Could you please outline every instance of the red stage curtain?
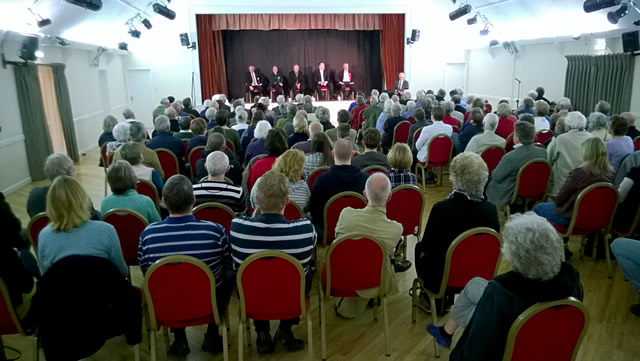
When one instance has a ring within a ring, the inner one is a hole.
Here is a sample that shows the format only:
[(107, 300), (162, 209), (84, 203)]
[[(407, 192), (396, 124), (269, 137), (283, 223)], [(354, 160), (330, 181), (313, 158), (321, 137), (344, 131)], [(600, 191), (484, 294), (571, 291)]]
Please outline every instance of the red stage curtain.
[(220, 30), (211, 30), (212, 26), (213, 18), (208, 15), (197, 15), (197, 30), (200, 70), (201, 88), (202, 100), (209, 99), (215, 94), (219, 93), (228, 94), (226, 79), (226, 68), (223, 48), (223, 44)]
[(404, 14), (383, 14), (381, 17), (382, 26), (381, 33), (381, 55), (383, 74), (383, 88), (390, 89), (393, 85), (398, 73), (403, 71), (404, 63), (404, 23), (405, 19)]

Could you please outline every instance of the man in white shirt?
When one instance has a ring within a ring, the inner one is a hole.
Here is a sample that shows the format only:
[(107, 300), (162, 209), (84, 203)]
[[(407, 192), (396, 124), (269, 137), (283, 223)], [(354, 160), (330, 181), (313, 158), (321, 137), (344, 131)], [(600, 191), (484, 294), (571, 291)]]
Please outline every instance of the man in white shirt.
[(250, 64), (246, 77), (246, 82), (247, 88), (252, 95), (262, 94), (263, 88), (262, 78), (261, 74), (257, 73), (254, 66)]
[(467, 152), (472, 152), (480, 154), (486, 149), (493, 146), (497, 146), (505, 148), (506, 143), (505, 139), (495, 134), (495, 130), (498, 124), (498, 115), (490, 113), (483, 118), (483, 127), (484, 131), (482, 134), (478, 134), (472, 137), (464, 151)]
[(432, 107), (431, 113), (433, 124), (423, 128), (421, 134), (416, 143), (417, 159), (422, 162), (426, 162), (428, 158), (428, 150), (431, 139), (440, 134), (443, 134), (451, 137), (454, 129), (449, 125), (442, 122), (445, 112), (443, 107), (439, 105)]
[(340, 71), (337, 76), (341, 89), (341, 91), (345, 99), (349, 98), (351, 93), (354, 89), (353, 90), (354, 81), (353, 76), (349, 68), (349, 63), (344, 63), (343, 66), (343, 70)]
[(401, 72), (400, 74), (399, 72), (399, 78), (395, 82), (394, 87), (393, 89), (395, 94), (400, 94), (400, 95), (406, 90), (409, 88), (409, 83), (403, 78), (405, 78), (405, 74)]
[(325, 64), (321, 62), (318, 66), (318, 69), (315, 70), (313, 74), (313, 80), (319, 98), (321, 95), (321, 90), (324, 86), (329, 92), (330, 96), (334, 95), (333, 94), (333, 82), (329, 78), (329, 71), (325, 69)]

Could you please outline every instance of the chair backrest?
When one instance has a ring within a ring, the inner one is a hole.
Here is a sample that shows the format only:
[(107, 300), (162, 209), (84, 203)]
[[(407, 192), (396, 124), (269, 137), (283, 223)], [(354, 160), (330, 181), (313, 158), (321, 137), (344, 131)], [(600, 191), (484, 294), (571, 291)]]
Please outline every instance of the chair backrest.
[(410, 124), (414, 124), (416, 121), (415, 117), (413, 116), (409, 116), (407, 120), (408, 120)]
[(324, 221), (323, 244), (325, 246), (331, 243), (335, 237), (335, 230), (341, 211), (348, 207), (356, 209), (365, 208), (367, 203), (365, 198), (360, 194), (348, 191), (339, 193), (329, 199), (326, 204), (324, 210)]
[(248, 257), (240, 266), (237, 273), (237, 284), (240, 301), (241, 318), (244, 322), (248, 318), (255, 320), (278, 320), (295, 318), (305, 313), (305, 279), (302, 265), (293, 257), (283, 252), (270, 250), (255, 253)]
[(144, 195), (150, 198), (154, 203), (159, 215), (161, 211), (160, 204), (160, 196), (158, 190), (153, 183), (147, 180), (143, 179), (138, 179), (136, 185), (136, 190), (138, 194)]
[(634, 151), (639, 151), (640, 149), (640, 136), (638, 136), (633, 139), (634, 145)]
[[(518, 317), (511, 327), (507, 339), (503, 361), (522, 361), (537, 360), (570, 361), (575, 359), (589, 323), (589, 314), (587, 309), (580, 301), (570, 298), (549, 302), (538, 303), (530, 307)], [(544, 337), (539, 336), (544, 333)]]
[(617, 189), (612, 184), (604, 182), (600, 182), (591, 185), (580, 192), (575, 203), (571, 220), (567, 233), (570, 234), (573, 230), (577, 229), (583, 232), (597, 232), (604, 229), (608, 232), (611, 226), (614, 215), (617, 208), (619, 198)]
[(550, 130), (540, 130), (536, 135), (534, 142), (543, 144), (547, 141), (553, 137), (554, 133)]
[(486, 227), (478, 227), (469, 230), (459, 235), (448, 248), (445, 260), (445, 267), (440, 290), (436, 298), (441, 298), (448, 287), (457, 288), (463, 288), (473, 277), (479, 277), (490, 280), (495, 276), (500, 262), (502, 237), (495, 231)]
[(514, 194), (511, 203), (515, 202), (517, 197), (532, 198), (535, 200), (543, 198), (546, 193), (551, 174), (551, 165), (544, 159), (533, 159), (523, 165), (520, 169), (517, 176)]
[(196, 164), (198, 160), (202, 158), (202, 154), (206, 147), (202, 146), (197, 146), (192, 149), (188, 154), (188, 160), (190, 165), (190, 169), (192, 178), (196, 178), (197, 171)]
[(409, 130), (412, 124), (408, 121), (403, 121), (399, 123), (394, 127), (393, 139), (393, 143), (391, 144), (400, 143), (406, 143), (408, 142), (409, 134)]
[(40, 232), (49, 224), (50, 220), (45, 212), (41, 212), (33, 217), (29, 222), (27, 228), (27, 234), (30, 241), (35, 251), (37, 252), (38, 244), (38, 239)]
[(126, 264), (130, 266), (138, 265), (138, 247), (140, 239), (140, 235), (149, 222), (139, 213), (129, 209), (119, 208), (110, 210), (103, 215), (101, 220), (112, 225), (116, 230), (120, 243)]
[(364, 172), (370, 175), (377, 173), (385, 173), (389, 170), (383, 166), (377, 165), (371, 165), (361, 170)]
[(454, 125), (453, 127), (452, 125), (453, 131), (453, 133), (458, 133), (458, 134), (460, 133), (460, 129), (459, 127)]
[(428, 163), (441, 164), (445, 164), (450, 161), (453, 149), (453, 143), (452, 138), (444, 134), (438, 134), (432, 138), (429, 142), (428, 149)]
[(0, 278), (0, 335), (20, 334), (24, 334), (19, 318), (12, 303), (6, 283)]
[(102, 163), (106, 173), (106, 168), (107, 168), (112, 164), (113, 160), (114, 153), (107, 155), (107, 144), (109, 143), (104, 143), (100, 150), (100, 151)]
[(229, 140), (226, 140), (226, 148), (228, 149), (235, 154), (235, 146), (233, 142)]
[(414, 149), (416, 148), (416, 144), (419, 138), (424, 127), (419, 127), (415, 132), (413, 136), (413, 140), (412, 147)]
[(188, 154), (189, 156), (188, 141), (190, 140), (186, 139), (183, 139), (183, 143), (184, 149), (183, 155), (184, 159), (183, 160), (185, 164), (187, 164), (189, 163), (189, 159)]
[(424, 209), (426, 204), (424, 193), (417, 187), (413, 185), (402, 185), (393, 188), (390, 199), (386, 206), (387, 212), (386, 214), (388, 218), (402, 224), (403, 228), (403, 236), (415, 234), (419, 235), (422, 230)]
[(235, 213), (232, 209), (225, 205), (220, 203), (214, 202), (209, 202), (201, 204), (193, 209), (193, 215), (196, 219), (213, 222), (222, 225), (225, 229), (228, 236), (230, 233), (230, 229), (232, 220), (236, 217)]
[(384, 262), (388, 262), (388, 257), (385, 253), (384, 248), (378, 241), (368, 236), (359, 234), (354, 234), (339, 238), (328, 248), (326, 258), (326, 273), (325, 294), (329, 296), (346, 297), (357, 295), (355, 291), (379, 287), (382, 295), (385, 291), (383, 275), (384, 269)]
[[(298, 204), (291, 200), (290, 200), (288, 204), (285, 206), (284, 215), (285, 219), (289, 220), (290, 221), (298, 220), (302, 218), (304, 214), (302, 210)], [(262, 214), (261, 210), (262, 209), (258, 208), (255, 213), (256, 217)]]
[(165, 181), (174, 175), (179, 174), (179, 165), (177, 156), (171, 151), (167, 149), (163, 148), (159, 148), (155, 150), (164, 173), (164, 179)]
[(492, 146), (485, 149), (480, 155), (486, 164), (488, 168), (490, 174), (495, 169), (506, 152), (504, 148), (497, 146)]
[(318, 177), (328, 172), (330, 167), (326, 166), (322, 166), (317, 168), (311, 172), (307, 180), (307, 184), (308, 184), (310, 190), (312, 190), (314, 184)]
[(506, 138), (505, 151), (508, 152), (512, 151), (515, 145), (513, 138), (514, 134), (512, 133)]
[(155, 330), (159, 326), (178, 328), (215, 322), (220, 325), (220, 318), (217, 310), (215, 279), (209, 267), (203, 262), (193, 257), (181, 255), (176, 255), (163, 258), (148, 269), (145, 275), (143, 285), (143, 292), (149, 312), (150, 327)]

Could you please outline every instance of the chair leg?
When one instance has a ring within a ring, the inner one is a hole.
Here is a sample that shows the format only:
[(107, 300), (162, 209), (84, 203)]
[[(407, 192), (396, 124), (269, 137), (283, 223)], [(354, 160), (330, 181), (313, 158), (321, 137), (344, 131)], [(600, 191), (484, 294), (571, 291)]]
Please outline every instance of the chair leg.
[(321, 345), (322, 359), (323, 361), (327, 360), (326, 337), (326, 321), (325, 312), (324, 297), (324, 293), (322, 289), (322, 282), (320, 282), (319, 305), (320, 310), (321, 328)]
[(442, 167), (440, 167), (440, 174), (439, 185), (442, 186), (443, 184), (444, 170), (444, 166)]
[(246, 329), (247, 333), (247, 343), (248, 347), (251, 347), (252, 345), (252, 340), (251, 327), (251, 323), (249, 319), (247, 319)]
[(422, 176), (422, 180), (423, 192), (427, 193), (426, 192), (426, 188), (425, 175), (425, 171), (424, 167), (420, 167)]
[(596, 234), (594, 240), (592, 250), (592, 258), (594, 261), (595, 263), (596, 258), (597, 246), (599, 238), (599, 236), (600, 235)]
[[(431, 306), (433, 325), (436, 326), (438, 325), (437, 314), (437, 308), (434, 296), (430, 293), (429, 296)], [(434, 340), (433, 338), (435, 354), (436, 358), (440, 358), (439, 347), (434, 337)]]
[(417, 278), (413, 280), (412, 293), (412, 301), (411, 320), (412, 324), (416, 324), (416, 318), (417, 298), (417, 293), (419, 280)]
[(407, 244), (408, 238), (405, 234), (404, 239), (404, 241), (402, 246), (403, 248), (403, 260), (407, 261)]
[(387, 301), (386, 296), (382, 296), (382, 301), (383, 314), (384, 322), (385, 344), (385, 348), (386, 356), (389, 357), (390, 355), (390, 339), (389, 341), (390, 336), (388, 315), (387, 305)]
[(133, 346), (134, 350), (134, 361), (140, 361), (140, 346), (141, 345), (137, 344)]
[(152, 361), (156, 361), (157, 359), (157, 355), (156, 357), (157, 352), (156, 347), (156, 331), (152, 329), (150, 335), (150, 340), (149, 338), (150, 346), (150, 360)]
[(377, 297), (373, 299), (374, 303), (373, 312), (373, 318), (374, 322), (377, 322), (378, 320), (377, 314), (378, 315), (379, 298)]
[(311, 314), (310, 307), (307, 307), (306, 312), (307, 323), (308, 343), (308, 347), (309, 351), (310, 359), (313, 360), (313, 340), (312, 327)]
[(239, 361), (243, 361), (243, 331), (244, 333), (243, 325), (244, 327), (242, 320), (239, 320), (238, 331), (238, 359)]
[(166, 347), (166, 351), (168, 354), (170, 347), (169, 330), (165, 327), (163, 327), (162, 330), (163, 330), (165, 346)]
[(581, 239), (581, 243), (580, 254), (579, 259), (581, 260), (585, 259), (584, 258), (585, 249), (586, 237), (582, 236)]
[(229, 359), (228, 335), (228, 331), (227, 326), (225, 322), (222, 323), (222, 328), (223, 348), (223, 359), (224, 361), (228, 361)]
[(607, 266), (607, 275), (610, 280), (613, 277), (612, 272), (611, 261), (610, 256), (610, 252), (609, 248), (610, 248), (607, 235), (603, 235), (603, 240), (605, 251), (605, 255)]

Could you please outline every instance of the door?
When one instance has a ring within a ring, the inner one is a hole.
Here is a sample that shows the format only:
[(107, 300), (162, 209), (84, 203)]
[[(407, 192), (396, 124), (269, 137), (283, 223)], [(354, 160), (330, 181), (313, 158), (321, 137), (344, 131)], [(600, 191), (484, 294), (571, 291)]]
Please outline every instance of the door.
[(109, 90), (109, 85), (107, 73), (106, 69), (98, 69), (99, 80), (99, 84), (100, 98), (102, 102), (102, 108), (105, 115), (112, 115), (116, 117), (116, 118), (120, 118), (120, 114), (112, 114), (111, 108), (111, 104)]
[(459, 87), (464, 88), (465, 86), (465, 71), (466, 63), (447, 63), (445, 73), (445, 89), (448, 93), (449, 91)]
[(153, 110), (156, 103), (159, 104), (159, 99), (155, 103), (152, 98), (153, 88), (151, 73), (151, 69), (127, 69), (126, 72), (127, 87), (129, 106), (134, 112), (136, 116), (136, 120), (143, 122), (147, 128), (153, 128), (152, 115)]

